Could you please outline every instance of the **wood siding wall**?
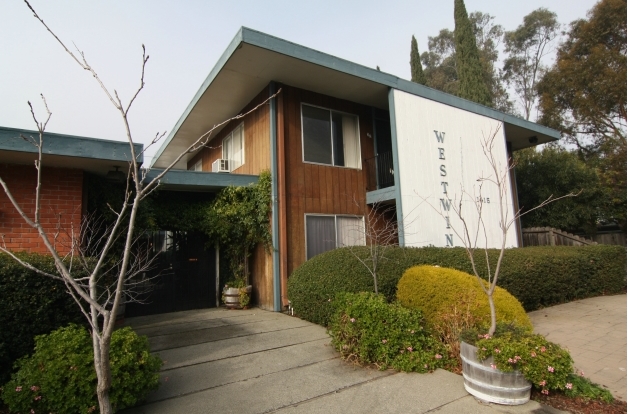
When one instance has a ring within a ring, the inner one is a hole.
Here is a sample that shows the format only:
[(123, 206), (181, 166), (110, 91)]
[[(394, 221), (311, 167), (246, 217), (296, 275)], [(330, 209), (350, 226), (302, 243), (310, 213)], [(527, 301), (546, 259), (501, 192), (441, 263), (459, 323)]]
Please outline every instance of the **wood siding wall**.
[[(366, 212), (366, 186), (367, 178), (363, 160), (374, 156), (371, 108), (351, 102), (287, 86), (282, 85), (283, 103), (283, 127), (283, 134), (285, 141), (285, 167), (287, 230), (288, 245), (287, 258), (287, 271), (288, 275), (306, 260), (305, 241), (305, 214), (348, 214), (364, 216)], [(362, 169), (356, 169), (307, 163), (303, 163), (301, 125), (301, 102), (343, 112), (358, 115), (362, 165)]]
[[(269, 104), (262, 106), (252, 113), (241, 119), (232, 121), (225, 126), (213, 139), (188, 162), (188, 169), (200, 159), (202, 160), (202, 171), (211, 171), (212, 163), (216, 160), (222, 158), (222, 139), (242, 123), (244, 124), (244, 164), (230, 173), (235, 174), (246, 174), (257, 175), (263, 171), (270, 169), (270, 143)], [(272, 258), (261, 245), (257, 247), (251, 256), (249, 265), (250, 273), (250, 280), (253, 286), (252, 303), (263, 309), (273, 310), (272, 273)], [(268, 97), (268, 88), (264, 88), (246, 107), (238, 113), (244, 113), (249, 111)]]
[[(270, 136), (269, 113), (269, 105), (263, 105), (255, 111), (241, 119), (232, 121), (225, 126), (207, 145), (207, 147), (201, 150), (193, 157), (188, 162), (188, 169), (192, 166), (200, 159), (202, 159), (202, 171), (211, 171), (212, 163), (216, 160), (222, 158), (222, 141), (224, 137), (233, 131), (236, 127), (242, 123), (244, 124), (244, 164), (232, 172), (234, 174), (247, 174), (258, 175), (261, 171), (270, 169)], [(250, 110), (263, 101), (268, 97), (268, 90), (266, 87), (243, 109), (238, 113), (244, 113)]]

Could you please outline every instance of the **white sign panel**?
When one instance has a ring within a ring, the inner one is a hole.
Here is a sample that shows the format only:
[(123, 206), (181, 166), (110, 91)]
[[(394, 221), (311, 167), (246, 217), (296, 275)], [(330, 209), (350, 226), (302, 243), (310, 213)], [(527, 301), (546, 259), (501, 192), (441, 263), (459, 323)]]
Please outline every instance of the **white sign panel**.
[[(394, 102), (398, 160), (398, 173), (403, 219), (404, 245), (409, 246), (463, 246), (462, 239), (465, 228), (456, 210), (460, 210), (472, 240), (478, 247), (500, 248), (503, 238), (500, 226), (500, 207), (502, 207), (507, 221), (512, 221), (514, 211), (510, 177), (507, 173), (507, 151), (502, 122), (400, 91), (394, 90), (393, 96)], [(496, 161), (498, 173), (506, 177), (505, 193), (500, 197), (498, 187), (490, 180), (495, 178), (495, 173), (483, 149), (483, 140), (494, 136), (494, 144), (491, 152)], [(516, 227), (513, 223), (507, 235), (506, 247), (517, 247)], [(481, 215), (477, 210), (481, 206)]]

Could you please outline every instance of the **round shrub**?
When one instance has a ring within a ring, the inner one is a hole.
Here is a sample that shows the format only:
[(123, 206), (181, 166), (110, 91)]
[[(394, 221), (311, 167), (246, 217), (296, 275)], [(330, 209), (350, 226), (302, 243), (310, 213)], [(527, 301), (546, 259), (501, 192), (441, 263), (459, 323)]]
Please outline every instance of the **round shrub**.
[[(31, 355), (18, 360), (16, 364), (17, 372), (12, 375), (12, 379), (3, 387), (2, 398), (12, 412), (53, 412), (59, 414), (89, 413), (98, 409), (98, 402), (96, 393), (97, 381), (94, 365), (92, 342), (91, 336), (85, 328), (74, 325), (70, 325), (47, 334), (35, 337), (35, 352)], [(147, 338), (138, 336), (131, 328), (127, 327), (114, 332), (111, 339), (110, 358), (112, 381), (110, 392), (110, 400), (114, 411), (131, 406), (144, 399), (148, 392), (157, 388), (159, 383), (159, 369), (162, 363), (159, 357), (150, 354)]]
[(396, 303), (388, 303), (383, 296), (364, 292), (355, 294), (351, 293), (339, 293), (334, 301), (334, 313), (329, 331), (334, 346), (346, 360), (363, 364), (374, 364), (381, 369), (392, 368), (404, 371), (426, 372), (446, 365), (448, 361), (447, 354), (444, 346), (424, 328), (425, 322), (419, 310), (406, 308)]
[[(469, 297), (472, 302), (469, 310), (479, 324), (490, 324), (490, 310), (487, 297), (475, 276), (453, 269), (431, 266), (416, 266), (407, 270), (398, 283), (397, 298), (405, 306), (422, 310), (427, 322), (431, 325), (435, 323), (438, 315), (457, 304), (462, 296)], [(497, 286), (493, 294), (498, 321), (510, 322), (514, 321), (521, 326), (532, 328), (532, 325), (524, 309), (517, 299), (504, 289)]]

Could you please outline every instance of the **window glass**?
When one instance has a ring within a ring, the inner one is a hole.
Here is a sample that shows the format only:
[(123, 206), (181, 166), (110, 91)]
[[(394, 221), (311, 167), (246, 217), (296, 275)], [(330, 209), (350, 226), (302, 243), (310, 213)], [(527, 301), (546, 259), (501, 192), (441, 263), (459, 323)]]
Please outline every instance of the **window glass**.
[(316, 216), (308, 215), (306, 218), (306, 232), (307, 254), (307, 260), (321, 253), (334, 249), (336, 246), (336, 241), (335, 220), (334, 216)]
[(364, 221), (361, 217), (320, 215), (306, 215), (306, 256), (307, 260), (319, 254), (339, 247), (361, 245), (365, 245)]
[(232, 171), (244, 164), (244, 146), (243, 123), (223, 139), (222, 148), (222, 158), (228, 160), (228, 167), (229, 171)]
[(330, 111), (324, 109), (303, 105), (302, 110), (303, 145), (304, 153), (304, 161), (326, 164), (332, 164), (332, 150), (331, 139), (330, 116)]

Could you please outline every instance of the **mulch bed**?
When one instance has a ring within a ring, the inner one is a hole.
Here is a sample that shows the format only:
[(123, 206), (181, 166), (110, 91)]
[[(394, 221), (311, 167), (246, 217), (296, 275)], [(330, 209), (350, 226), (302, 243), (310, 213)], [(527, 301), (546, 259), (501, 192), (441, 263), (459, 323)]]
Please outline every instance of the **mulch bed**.
[(586, 400), (582, 398), (570, 398), (559, 392), (554, 392), (549, 395), (543, 395), (537, 390), (533, 388), (531, 398), (539, 403), (553, 407), (557, 409), (576, 414), (620, 414), (627, 413), (627, 403), (617, 399), (610, 403), (606, 403), (602, 401), (594, 400)]

